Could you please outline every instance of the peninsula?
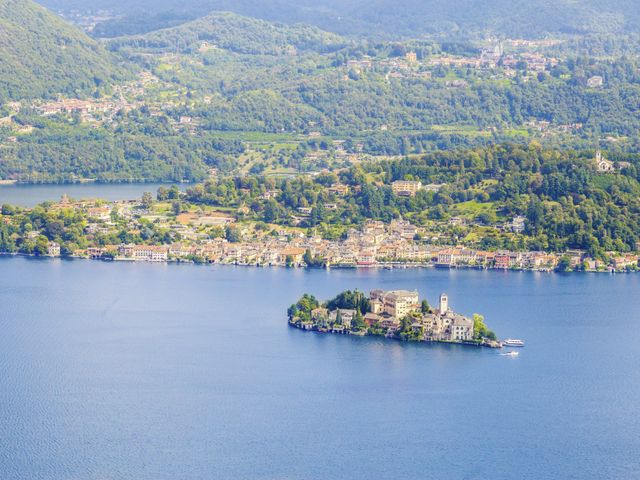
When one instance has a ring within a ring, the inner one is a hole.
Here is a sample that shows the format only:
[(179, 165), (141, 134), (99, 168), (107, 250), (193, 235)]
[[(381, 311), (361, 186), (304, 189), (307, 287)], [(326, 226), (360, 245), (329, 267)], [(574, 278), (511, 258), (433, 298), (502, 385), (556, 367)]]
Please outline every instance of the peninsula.
[[(73, 200), (65, 196), (58, 202), (46, 202), (31, 209), (0, 204), (0, 254), (13, 254), (110, 260), (161, 262), (171, 261), (261, 266), (374, 268), (421, 267), (549, 271), (631, 272), (639, 269), (640, 240), (633, 251), (608, 251), (599, 253), (583, 249), (566, 249), (556, 252), (525, 248), (527, 218), (519, 217), (489, 233), (486, 226), (464, 226), (452, 220), (430, 221), (425, 225), (411, 222), (400, 215), (387, 221), (364, 219), (351, 223), (338, 215), (318, 224), (307, 210), (302, 215), (278, 218), (258, 216), (255, 211), (272, 204), (290, 188), (285, 180), (280, 190), (237, 190), (234, 183), (228, 184), (243, 200), (244, 206), (236, 208), (205, 204), (193, 197), (192, 188), (183, 193), (176, 187), (158, 189), (156, 199), (149, 191), (138, 200), (108, 202), (100, 200)], [(482, 240), (486, 235), (503, 239), (506, 243), (487, 243)]]
[(334, 298), (321, 304), (313, 295), (305, 294), (288, 309), (288, 321), (291, 326), (305, 330), (327, 333), (349, 334), (362, 336), (371, 335), (408, 341), (455, 343), (496, 348), (502, 347), (495, 334), (485, 325), (483, 316), (476, 314), (469, 318), (455, 312), (449, 306), (448, 294), (440, 294), (438, 308), (432, 308), (426, 299), (421, 301), (417, 291), (397, 290), (392, 291), (372, 290), (367, 298), (363, 292), (349, 290), (339, 294)]

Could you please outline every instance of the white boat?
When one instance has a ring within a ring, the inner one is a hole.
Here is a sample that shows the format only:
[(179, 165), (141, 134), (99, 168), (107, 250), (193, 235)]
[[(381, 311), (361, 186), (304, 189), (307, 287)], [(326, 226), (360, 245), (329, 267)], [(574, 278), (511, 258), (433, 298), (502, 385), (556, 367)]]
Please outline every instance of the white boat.
[(518, 356), (519, 354), (519, 352), (515, 351), (510, 351), (508, 352), (500, 354), (503, 356)]
[(503, 341), (503, 346), (512, 347), (524, 347), (524, 343), (522, 340), (516, 339), (507, 339)]

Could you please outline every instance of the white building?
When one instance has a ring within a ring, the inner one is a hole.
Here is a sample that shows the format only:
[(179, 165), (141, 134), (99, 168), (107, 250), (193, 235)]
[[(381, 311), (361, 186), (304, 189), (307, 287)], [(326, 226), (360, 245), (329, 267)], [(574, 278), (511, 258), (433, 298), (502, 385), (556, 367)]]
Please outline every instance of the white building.
[(56, 257), (60, 256), (61, 250), (61, 248), (59, 244), (55, 242), (49, 242), (48, 246), (47, 255), (52, 257)]

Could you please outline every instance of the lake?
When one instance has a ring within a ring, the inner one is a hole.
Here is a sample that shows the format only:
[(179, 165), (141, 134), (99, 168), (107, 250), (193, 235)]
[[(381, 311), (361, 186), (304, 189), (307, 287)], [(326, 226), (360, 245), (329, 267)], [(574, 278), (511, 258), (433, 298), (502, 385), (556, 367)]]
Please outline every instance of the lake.
[[(15, 479), (529, 479), (640, 479), (640, 327), (640, 275), (563, 275), (520, 272), (417, 270), (297, 270), (210, 266), (120, 263), (0, 257), (0, 479)], [(493, 350), (451, 345), (406, 344), (383, 339), (316, 334), (287, 327), (285, 309), (306, 291), (325, 299), (347, 288), (417, 289), (434, 304), (440, 292), (448, 292), (453, 309), (465, 314), (482, 313), (500, 337), (523, 338), (527, 345), (516, 358), (503, 357)]]
[(58, 201), (65, 194), (74, 199), (90, 199), (97, 198), (109, 201), (140, 199), (144, 192), (151, 192), (155, 195), (160, 185), (169, 188), (172, 184), (152, 183), (79, 183), (77, 184), (54, 184), (34, 185), (22, 184), (0, 185), (0, 204), (9, 204), (24, 207), (31, 207), (46, 201)]

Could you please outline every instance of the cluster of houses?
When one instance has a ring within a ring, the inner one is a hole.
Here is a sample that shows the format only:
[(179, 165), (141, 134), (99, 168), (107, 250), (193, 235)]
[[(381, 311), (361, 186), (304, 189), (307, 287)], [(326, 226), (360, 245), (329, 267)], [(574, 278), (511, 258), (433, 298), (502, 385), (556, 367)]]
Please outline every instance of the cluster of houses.
[[(535, 251), (486, 251), (462, 246), (437, 244), (420, 240), (428, 233), (405, 220), (396, 219), (387, 224), (380, 221), (368, 221), (362, 227), (349, 229), (343, 239), (329, 240), (301, 229), (286, 227), (275, 227), (271, 230), (257, 229), (250, 222), (238, 223), (235, 217), (223, 212), (196, 212), (182, 213), (174, 217), (146, 210), (136, 201), (127, 201), (104, 204), (88, 201), (71, 203), (66, 198), (51, 208), (78, 208), (85, 212), (88, 221), (84, 231), (91, 236), (117, 234), (123, 226), (115, 223), (125, 220), (130, 231), (135, 232), (141, 229), (140, 218), (173, 233), (174, 242), (161, 245), (135, 244), (93, 245), (87, 249), (74, 252), (76, 256), (98, 259), (114, 259), (157, 262), (184, 260), (214, 263), (261, 266), (306, 266), (309, 258), (314, 259), (314, 264), (329, 267), (381, 267), (430, 266), (441, 268), (470, 268), (550, 271), (556, 269), (564, 256), (569, 263), (569, 268), (597, 271), (638, 269), (638, 253), (612, 254), (608, 263), (590, 258), (584, 251), (574, 250), (560, 254)], [(503, 230), (523, 233), (526, 223), (526, 217), (517, 216), (503, 226)], [(229, 241), (221, 235), (229, 225), (238, 231), (240, 241)], [(59, 256), (62, 248), (57, 242), (50, 242), (49, 256)], [(219, 235), (211, 235), (215, 229)]]
[(440, 55), (429, 58), (428, 65), (433, 66), (441, 66), (476, 69), (487, 68), (493, 69), (497, 67), (503, 67), (506, 76), (514, 76), (517, 70), (524, 69), (530, 72), (536, 73), (543, 72), (555, 66), (560, 62), (556, 57), (550, 57), (541, 53), (525, 51), (515, 51), (511, 53), (505, 53), (503, 44), (499, 43), (490, 48), (483, 49), (479, 55), (475, 56)]
[(44, 103), (34, 105), (34, 109), (42, 116), (50, 116), (62, 114), (73, 115), (78, 115), (81, 120), (85, 122), (92, 122), (97, 121), (103, 117), (110, 119), (119, 111), (128, 111), (132, 109), (133, 105), (127, 102), (122, 97), (118, 99), (104, 100), (86, 100), (70, 98)]
[[(392, 244), (376, 246), (359, 246), (357, 242), (348, 239), (342, 242), (333, 242), (314, 237), (294, 236), (283, 230), (280, 237), (259, 239), (248, 242), (233, 243), (221, 238), (204, 240), (198, 243), (177, 242), (169, 245), (137, 245), (129, 244), (92, 247), (78, 254), (96, 259), (105, 258), (155, 262), (198, 259), (211, 263), (264, 266), (305, 266), (305, 256), (307, 252), (314, 258), (323, 258), (325, 266), (365, 268), (397, 266), (434, 266), (440, 268), (475, 268), (513, 270), (552, 271), (558, 266), (561, 255), (541, 252), (485, 251), (459, 247), (444, 247), (414, 244), (405, 240)], [(585, 269), (590, 271), (607, 270), (621, 271), (638, 268), (638, 254), (622, 254), (613, 256), (609, 264), (588, 257), (585, 251), (568, 251), (564, 256), (568, 258), (572, 269)], [(52, 256), (59, 256), (59, 244), (50, 251)], [(398, 226), (409, 232), (412, 228)], [(402, 235), (402, 231), (395, 234)]]
[(368, 333), (394, 337), (404, 328), (405, 333), (408, 329), (411, 334), (410, 338), (419, 341), (450, 342), (458, 343), (471, 342), (475, 339), (474, 320), (454, 312), (450, 307), (447, 294), (443, 293), (440, 297), (438, 307), (425, 309), (421, 304), (417, 291), (399, 290), (388, 291), (372, 290), (369, 296), (370, 311), (362, 317), (366, 330), (354, 321), (361, 313), (355, 309), (339, 309), (330, 310), (325, 307), (320, 307), (312, 310), (309, 319), (303, 320), (299, 317), (289, 318), (291, 324), (301, 329), (337, 333), (364, 334)]
[[(347, 60), (346, 68), (359, 74), (374, 69), (382, 69), (387, 71), (387, 78), (416, 78), (431, 79), (433, 67), (448, 67), (466, 69), (495, 69), (500, 66), (506, 77), (514, 77), (520, 69), (534, 74), (546, 71), (559, 64), (559, 59), (539, 52), (541, 45), (527, 45), (515, 42), (508, 45), (510, 52), (505, 54), (504, 43), (500, 42), (489, 48), (482, 49), (478, 55), (473, 56), (446, 54), (431, 55), (421, 59), (415, 51), (407, 51), (403, 56), (388, 58), (377, 58), (365, 55), (361, 58)], [(450, 86), (457, 87), (467, 86), (466, 82), (460, 81), (464, 83), (451, 83)], [(349, 76), (345, 74), (344, 79), (348, 80)]]

